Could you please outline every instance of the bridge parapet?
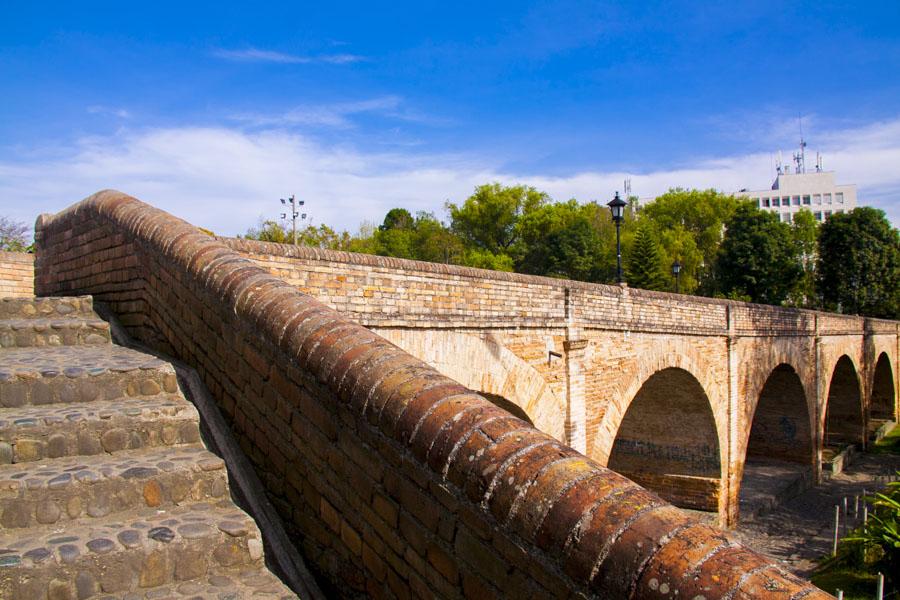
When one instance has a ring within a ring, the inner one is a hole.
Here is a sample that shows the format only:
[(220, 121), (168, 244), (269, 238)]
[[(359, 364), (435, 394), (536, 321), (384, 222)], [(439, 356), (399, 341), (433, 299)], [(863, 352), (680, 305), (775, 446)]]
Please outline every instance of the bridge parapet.
[(218, 238), (221, 242), (295, 286), (368, 326), (408, 326), (488, 328), (515, 318), (517, 327), (563, 327), (572, 321), (587, 328), (681, 334), (790, 337), (816, 335), (817, 322), (819, 335), (860, 335), (866, 326), (883, 333), (897, 333), (897, 322), (846, 315), (652, 291), (482, 269), (233, 238)]
[(42, 295), (86, 293), (110, 305), (135, 337), (196, 367), (224, 411), (277, 507), (313, 565), (334, 582), (370, 594), (483, 598), (492, 596), (658, 598), (827, 598), (825, 594), (715, 529), (696, 522), (647, 491), (525, 424), (331, 309), (285, 283), (183, 221), (118, 192), (105, 191), (37, 224), (37, 292)]

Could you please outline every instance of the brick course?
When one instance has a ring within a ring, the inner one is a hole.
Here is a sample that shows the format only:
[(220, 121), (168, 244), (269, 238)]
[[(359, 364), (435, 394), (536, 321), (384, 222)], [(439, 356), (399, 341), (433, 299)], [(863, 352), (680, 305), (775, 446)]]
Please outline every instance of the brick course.
[[(201, 374), (309, 561), (343, 593), (364, 593), (377, 597), (613, 597), (618, 598), (707, 597), (771, 597), (772, 591), (808, 599), (829, 597), (712, 528), (692, 522), (655, 496), (460, 387), (428, 366), (266, 272), (221, 243), (180, 220), (118, 192), (105, 191), (37, 224), (37, 292), (42, 295), (86, 293), (110, 305), (135, 337), (190, 364)], [(754, 578), (722, 575), (754, 570)]]
[(34, 295), (34, 254), (0, 251), (0, 298), (9, 297), (28, 297)]

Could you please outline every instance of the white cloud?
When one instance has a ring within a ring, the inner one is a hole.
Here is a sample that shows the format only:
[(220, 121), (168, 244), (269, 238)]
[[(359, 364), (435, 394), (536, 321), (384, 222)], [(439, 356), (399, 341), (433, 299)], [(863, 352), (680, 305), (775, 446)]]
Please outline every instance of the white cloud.
[[(433, 211), (443, 218), (443, 201), (462, 202), (478, 184), (493, 181), (526, 183), (549, 192), (554, 198), (607, 201), (629, 176), (636, 195), (654, 196), (673, 186), (735, 190), (745, 187), (756, 189), (770, 185), (774, 169), (769, 154), (752, 154), (712, 160), (700, 159), (682, 167), (646, 172), (584, 172), (556, 178), (538, 173), (510, 173), (481, 157), (412, 153), (369, 153), (341, 146), (330, 146), (302, 136), (278, 130), (253, 133), (227, 128), (174, 128), (143, 131), (122, 131), (110, 136), (84, 139), (72, 148), (48, 148), (46, 155), (34, 150), (27, 161), (0, 161), (0, 214), (32, 223), (39, 212), (55, 212), (102, 188), (117, 188), (189, 221), (224, 234), (242, 233), (262, 216), (273, 219), (282, 211), (278, 199), (292, 193), (306, 201), (305, 211), (318, 222), (353, 231), (363, 219), (379, 222), (387, 210), (396, 206)], [(862, 203), (884, 208), (896, 226), (900, 217), (900, 118), (854, 130), (836, 131), (822, 136), (826, 168), (836, 170), (839, 183), (858, 183)]]
[(309, 125), (342, 128), (349, 128), (354, 125), (350, 117), (366, 113), (376, 113), (395, 118), (404, 119), (404, 113), (400, 111), (401, 100), (398, 96), (389, 95), (360, 101), (336, 103), (325, 105), (301, 105), (279, 114), (240, 113), (232, 116), (234, 120), (246, 123), (253, 126), (263, 126), (267, 127), (278, 126)]
[(348, 64), (363, 61), (364, 57), (347, 53), (311, 56), (295, 55), (274, 51), (251, 48), (239, 50), (217, 49), (212, 52), (214, 57), (237, 62), (263, 62), (287, 64), (309, 64), (314, 63), (337, 64)]
[(89, 114), (109, 115), (124, 119), (128, 119), (132, 116), (129, 111), (121, 108), (110, 107), (101, 105), (91, 105), (86, 109)]

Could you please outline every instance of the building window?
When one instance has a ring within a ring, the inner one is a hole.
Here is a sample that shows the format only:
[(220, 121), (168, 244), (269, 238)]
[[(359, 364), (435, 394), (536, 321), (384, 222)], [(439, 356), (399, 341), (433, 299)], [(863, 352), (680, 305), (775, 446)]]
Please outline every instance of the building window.
[(782, 214), (782, 220), (787, 223), (790, 223), (791, 221), (791, 214), (789, 213), (786, 213)]
[(822, 201), (822, 199), (821, 194), (814, 194), (813, 197), (813, 204), (817, 205), (821, 205)]
[(774, 207), (778, 207), (780, 206), (780, 202), (778, 197), (773, 197), (772, 200), (772, 206)]
[(826, 219), (830, 217), (832, 214), (832, 212), (830, 211), (825, 211), (825, 217)]
[(762, 200), (764, 208), (765, 207), (770, 207), (770, 199), (768, 198), (763, 198)]
[(799, 206), (800, 204), (800, 196), (793, 196), (793, 200), (792, 204), (795, 206)]
[(814, 213), (814, 218), (815, 216), (816, 221), (822, 221), (822, 212), (820, 211), (818, 211)]
[(825, 204), (831, 204), (832, 202), (832, 194), (830, 193), (825, 193), (824, 196), (824, 200)]
[(835, 202), (839, 204), (843, 204), (844, 202), (844, 197), (843, 193), (839, 192), (835, 194)]
[(802, 204), (807, 206), (811, 204), (811, 196), (809, 195), (804, 195), (803, 197)]

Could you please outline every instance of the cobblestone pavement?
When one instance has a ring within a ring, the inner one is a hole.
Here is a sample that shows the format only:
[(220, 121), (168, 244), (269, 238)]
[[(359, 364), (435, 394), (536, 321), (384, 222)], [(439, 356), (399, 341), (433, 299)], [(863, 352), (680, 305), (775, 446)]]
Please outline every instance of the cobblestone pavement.
[(90, 297), (0, 300), (0, 598), (112, 598), (128, 600), (174, 598), (296, 598), (264, 565), (262, 538), (253, 520), (231, 501), (224, 461), (202, 446), (197, 409), (182, 395), (173, 366), (158, 358), (111, 344), (108, 325), (93, 314)]
[(889, 455), (857, 454), (849, 468), (820, 485), (810, 489), (788, 501), (774, 510), (751, 521), (740, 524), (733, 532), (742, 542), (780, 561), (799, 576), (809, 577), (816, 568), (818, 559), (832, 551), (834, 524), (834, 505), (841, 504), (844, 497), (848, 497), (849, 505), (848, 525), (852, 528), (861, 520), (862, 509), (860, 504), (859, 519), (853, 518), (853, 496), (862, 494), (864, 489), (869, 493), (884, 486), (887, 482), (900, 468), (900, 455)]

